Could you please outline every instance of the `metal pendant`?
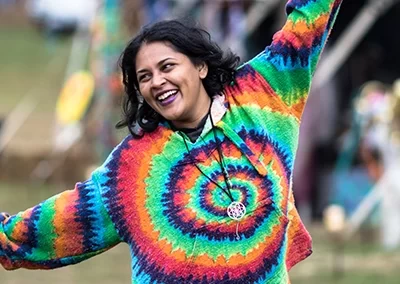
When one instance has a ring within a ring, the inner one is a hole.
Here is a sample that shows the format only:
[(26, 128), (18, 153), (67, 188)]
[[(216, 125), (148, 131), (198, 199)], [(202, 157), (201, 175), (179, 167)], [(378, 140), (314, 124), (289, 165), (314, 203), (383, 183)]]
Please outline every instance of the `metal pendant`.
[(246, 208), (243, 203), (234, 201), (229, 205), (227, 209), (227, 213), (230, 218), (234, 220), (241, 220), (244, 216), (246, 213)]

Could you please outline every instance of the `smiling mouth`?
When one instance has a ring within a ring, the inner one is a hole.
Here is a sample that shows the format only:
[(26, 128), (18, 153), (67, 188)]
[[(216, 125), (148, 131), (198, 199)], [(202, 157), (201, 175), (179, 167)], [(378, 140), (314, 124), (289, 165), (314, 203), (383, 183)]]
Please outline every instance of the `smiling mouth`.
[(156, 98), (159, 103), (163, 106), (165, 106), (173, 102), (174, 101), (176, 96), (178, 92), (178, 90), (170, 90), (160, 95)]
[(165, 100), (171, 96), (176, 95), (178, 91), (176, 90), (170, 90), (172, 91), (168, 91), (158, 96), (157, 99), (158, 101), (162, 101)]

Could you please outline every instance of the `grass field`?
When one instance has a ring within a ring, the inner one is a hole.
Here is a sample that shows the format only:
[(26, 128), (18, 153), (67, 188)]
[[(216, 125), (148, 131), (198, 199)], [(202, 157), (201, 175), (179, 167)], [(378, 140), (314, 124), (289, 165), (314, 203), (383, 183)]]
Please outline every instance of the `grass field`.
[[(31, 28), (25, 27), (17, 29), (0, 29), (0, 116), (8, 114), (24, 95), (30, 94), (41, 102), (26, 126), (21, 131), (30, 134), (26, 136), (21, 133), (16, 137), (23, 141), (24, 148), (33, 143), (32, 137), (43, 135), (39, 133), (41, 128), (50, 128), (55, 103), (62, 83), (70, 45), (68, 40), (49, 40), (40, 35)], [(343, 254), (337, 261), (335, 267), (334, 248), (327, 235), (320, 226), (309, 226), (314, 239), (314, 254), (291, 270), (292, 284), (394, 284), (400, 283), (400, 254), (396, 252), (385, 252), (377, 246), (355, 240), (346, 246)], [(81, 264), (53, 271), (31, 271), (21, 270), (7, 273), (0, 268), (0, 284), (51, 283), (65, 284), (78, 283), (92, 283), (103, 284), (108, 283), (121, 284), (130, 282), (130, 263), (127, 245), (121, 245), (106, 253)], [(7, 211), (13, 213), (23, 210), (64, 189), (62, 185), (44, 186), (36, 186), (28, 183), (0, 182), (0, 211)], [(334, 272), (336, 267), (344, 269), (341, 276)], [(72, 185), (63, 185), (68, 188)], [(19, 145), (17, 140), (14, 145)]]
[(24, 26), (15, 29), (7, 28), (0, 28), (0, 90), (0, 114), (7, 114), (19, 101), (25, 95), (30, 94), (40, 100), (37, 112), (53, 112), (53, 107), (60, 90), (64, 76), (65, 68), (69, 50), (69, 39), (48, 39), (29, 26)]
[(50, 146), (50, 139), (54, 122), (54, 108), (63, 83), (66, 66), (69, 54), (70, 39), (63, 39), (47, 38), (28, 25), (24, 25), (13, 28), (0, 27), (0, 118), (9, 116), (20, 102), (28, 98), (37, 105), (33, 112), (16, 132), (8, 146), (8, 152), (30, 155), (47, 151)]

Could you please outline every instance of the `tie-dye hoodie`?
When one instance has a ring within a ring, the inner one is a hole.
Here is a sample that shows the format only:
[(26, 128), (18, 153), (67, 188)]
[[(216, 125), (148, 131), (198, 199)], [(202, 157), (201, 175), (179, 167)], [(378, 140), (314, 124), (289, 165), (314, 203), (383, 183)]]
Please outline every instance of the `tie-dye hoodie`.
[[(317, 62), (340, 6), (341, 0), (290, 0), (287, 5), (288, 20), (282, 29), (274, 35), (272, 44), (254, 58), (239, 68), (234, 82), (226, 87), (223, 94), (214, 98), (211, 110), (217, 136), (220, 141), (222, 153), (232, 185), (232, 197), (246, 206), (247, 212), (243, 219), (236, 222), (227, 216), (226, 210), (231, 201), (211, 180), (224, 187), (225, 185), (210, 119), (206, 123), (200, 137), (193, 143), (183, 134), (172, 130), (168, 124), (160, 124), (156, 130), (139, 138), (127, 137), (114, 150), (102, 166), (95, 171), (90, 179), (76, 185), (75, 189), (61, 193), (26, 211), (12, 216), (4, 214), (0, 218), (0, 263), (7, 269), (27, 268), (34, 269), (50, 269), (76, 263), (105, 251), (123, 241), (130, 245), (132, 264), (132, 283), (289, 283), (288, 271), (291, 267), (311, 254), (311, 239), (300, 219), (295, 207), (291, 188), (294, 160), (298, 142), (300, 120)], [(186, 150), (183, 138), (189, 146)]]

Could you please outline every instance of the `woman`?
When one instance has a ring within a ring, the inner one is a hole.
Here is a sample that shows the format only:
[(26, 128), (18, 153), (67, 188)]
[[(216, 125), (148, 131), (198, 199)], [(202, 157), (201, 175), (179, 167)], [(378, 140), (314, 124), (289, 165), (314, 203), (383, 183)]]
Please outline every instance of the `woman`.
[[(289, 283), (288, 270), (295, 264), (311, 254), (311, 238), (303, 226), (295, 208), (291, 187), (292, 172), (300, 119), (317, 61), (339, 8), (340, 0), (291, 0), (287, 4), (288, 20), (283, 29), (274, 36), (273, 43), (257, 56), (236, 70), (238, 58), (229, 52), (225, 57), (204, 31), (175, 21), (160, 22), (144, 29), (126, 48), (121, 59), (123, 78), (128, 99), (124, 109), (126, 116), (119, 126), (128, 126), (132, 133), (116, 147), (104, 164), (94, 172), (90, 180), (77, 184), (74, 190), (62, 193), (31, 209), (13, 216), (3, 215), (0, 228), (0, 261), (6, 269), (27, 268), (49, 269), (76, 263), (98, 254), (121, 242), (129, 243), (132, 257), (132, 283)], [(142, 97), (144, 105), (137, 110)]]

